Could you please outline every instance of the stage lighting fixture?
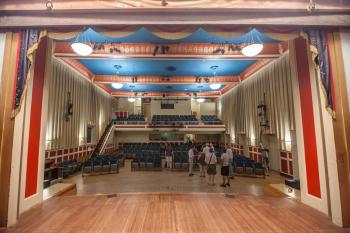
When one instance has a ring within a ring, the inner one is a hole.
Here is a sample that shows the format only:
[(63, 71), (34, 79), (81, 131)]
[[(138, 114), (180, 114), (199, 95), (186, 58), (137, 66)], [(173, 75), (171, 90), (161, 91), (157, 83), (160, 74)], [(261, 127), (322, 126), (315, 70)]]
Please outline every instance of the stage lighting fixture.
[(156, 55), (158, 51), (159, 47), (158, 45), (156, 46), (155, 47), (153, 52), (153, 56), (157, 56)]

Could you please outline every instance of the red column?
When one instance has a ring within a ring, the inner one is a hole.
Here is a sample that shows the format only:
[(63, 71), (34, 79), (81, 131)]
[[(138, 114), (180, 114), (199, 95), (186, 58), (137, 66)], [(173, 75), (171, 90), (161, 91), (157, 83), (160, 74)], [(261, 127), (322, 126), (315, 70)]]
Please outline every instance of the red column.
[(308, 52), (308, 47), (305, 39), (301, 38), (297, 38), (295, 42), (296, 62), (299, 86), (300, 100), (302, 123), (304, 142), (306, 172), (306, 174), (308, 193), (316, 197), (321, 198), (320, 183), (318, 161), (315, 127), (313, 107), (312, 92), (311, 88), (310, 75), (307, 50)]
[(33, 81), (32, 97), (31, 106), (30, 119), (29, 132), (28, 151), (27, 166), (26, 177), (25, 198), (29, 197), (37, 193), (38, 169), (39, 162), (40, 142), (41, 120), (42, 109), (43, 95), (44, 84), (45, 78), (46, 54), (47, 42), (47, 38), (42, 39), (36, 52), (35, 61)]

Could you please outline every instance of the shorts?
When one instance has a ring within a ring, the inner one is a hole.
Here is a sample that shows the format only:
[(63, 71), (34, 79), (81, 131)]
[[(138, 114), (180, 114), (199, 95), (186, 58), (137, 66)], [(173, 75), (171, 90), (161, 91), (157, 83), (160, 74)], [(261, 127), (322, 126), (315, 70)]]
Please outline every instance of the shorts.
[(209, 166), (208, 164), (207, 170), (207, 174), (210, 175), (216, 175), (216, 164), (210, 164)]
[(229, 166), (222, 166), (221, 169), (221, 175), (224, 176), (229, 176)]

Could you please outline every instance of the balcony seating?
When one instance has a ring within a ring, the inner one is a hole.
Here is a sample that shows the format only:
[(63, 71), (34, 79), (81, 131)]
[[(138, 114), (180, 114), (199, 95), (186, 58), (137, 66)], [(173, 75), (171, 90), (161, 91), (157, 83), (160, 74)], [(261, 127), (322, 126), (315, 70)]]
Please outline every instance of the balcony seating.
[(155, 125), (195, 125), (199, 123), (197, 119), (194, 115), (153, 115), (152, 120), (152, 124)]
[(82, 175), (87, 174), (95, 174), (93, 175), (99, 174), (118, 173), (119, 171), (119, 164), (121, 164), (124, 158), (122, 154), (117, 154), (119, 155), (99, 155), (84, 162), (82, 166)]
[(140, 114), (132, 114), (127, 117), (125, 117), (119, 116), (114, 119), (113, 118), (114, 124), (145, 124), (145, 116)]
[(202, 122), (207, 125), (222, 125), (222, 121), (215, 115), (202, 115), (201, 118)]

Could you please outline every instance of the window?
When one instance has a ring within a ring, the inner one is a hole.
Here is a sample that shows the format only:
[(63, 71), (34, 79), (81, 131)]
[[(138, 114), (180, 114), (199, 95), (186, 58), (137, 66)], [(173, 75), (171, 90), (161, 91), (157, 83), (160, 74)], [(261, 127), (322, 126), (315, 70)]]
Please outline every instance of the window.
[(161, 109), (174, 109), (174, 104), (168, 103), (161, 103)]
[(87, 143), (92, 143), (93, 139), (93, 132), (94, 126), (88, 126), (87, 129)]

